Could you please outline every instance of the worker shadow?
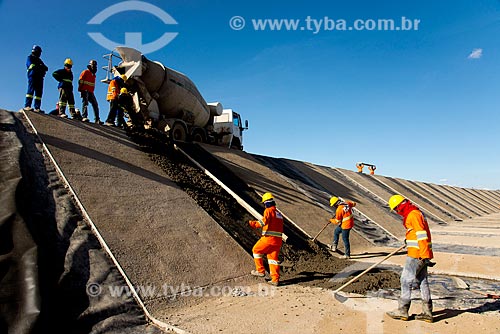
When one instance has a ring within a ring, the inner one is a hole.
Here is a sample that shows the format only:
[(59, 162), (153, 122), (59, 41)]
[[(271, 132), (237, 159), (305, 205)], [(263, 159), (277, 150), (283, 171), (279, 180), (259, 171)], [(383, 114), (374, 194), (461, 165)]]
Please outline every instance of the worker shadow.
[(137, 150), (138, 146), (131, 142), (128, 138), (125, 130), (115, 127), (93, 124), (90, 123), (61, 118), (54, 115), (55, 120), (66, 124), (83, 130), (93, 134), (104, 138), (121, 144)]
[[(486, 302), (485, 304), (475, 307), (467, 309), (462, 310), (452, 309), (445, 309), (438, 311), (433, 311), (434, 318), (434, 322), (437, 322), (449, 319), (460, 315), (464, 313), (471, 313), (480, 314), (489, 311), (500, 311), (500, 300), (497, 300), (493, 302)], [(488, 298), (484, 298), (485, 300)]]
[(41, 135), (42, 139), (47, 145), (56, 147), (61, 150), (67, 151), (86, 158), (92, 160), (135, 174), (153, 181), (164, 184), (171, 184), (174, 182), (159, 173), (150, 171), (121, 159), (113, 157), (112, 156), (84, 146), (59, 138), (48, 135)]
[(308, 282), (333, 278), (335, 275), (335, 273), (325, 273), (317, 272), (305, 271), (298, 274), (297, 273), (298, 276), (291, 278), (283, 280), (280, 280), (280, 286), (292, 285), (302, 283), (306, 283)]

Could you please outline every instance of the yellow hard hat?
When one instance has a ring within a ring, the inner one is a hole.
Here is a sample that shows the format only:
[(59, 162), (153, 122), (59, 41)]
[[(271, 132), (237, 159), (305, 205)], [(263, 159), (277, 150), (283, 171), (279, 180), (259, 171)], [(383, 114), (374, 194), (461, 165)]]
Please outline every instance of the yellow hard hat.
[(263, 194), (262, 197), (262, 202), (269, 201), (267, 200), (271, 200), (273, 199), (273, 195), (271, 193), (267, 192)]
[(120, 89), (120, 94), (128, 94), (128, 92), (127, 88), (124, 87)]
[(73, 61), (69, 58), (67, 58), (66, 60), (65, 58), (64, 65), (68, 65), (72, 66), (73, 65)]
[(393, 210), (405, 200), (407, 199), (403, 196), (398, 194), (391, 196), (388, 202), (391, 211)]
[(334, 196), (330, 198), (330, 206), (334, 206), (339, 200), (339, 198)]

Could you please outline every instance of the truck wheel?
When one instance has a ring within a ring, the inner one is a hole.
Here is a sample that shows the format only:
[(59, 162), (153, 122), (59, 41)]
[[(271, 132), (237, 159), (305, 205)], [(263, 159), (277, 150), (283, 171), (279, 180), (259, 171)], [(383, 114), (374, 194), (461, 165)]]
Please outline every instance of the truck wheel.
[(170, 137), (175, 141), (186, 141), (187, 137), (186, 129), (185, 129), (183, 125), (179, 123), (175, 123), (170, 131)]
[(241, 145), (240, 140), (237, 138), (233, 138), (233, 140), (231, 144), (231, 148), (234, 149), (242, 150), (244, 148)]
[(204, 133), (201, 131), (195, 131), (192, 136), (192, 141), (195, 142), (205, 143), (206, 142), (206, 138)]

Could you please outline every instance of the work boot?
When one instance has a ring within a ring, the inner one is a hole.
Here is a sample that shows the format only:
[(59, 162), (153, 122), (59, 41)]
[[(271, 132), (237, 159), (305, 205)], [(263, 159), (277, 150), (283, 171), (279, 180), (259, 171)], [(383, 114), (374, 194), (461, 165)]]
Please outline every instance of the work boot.
[(33, 111), (33, 108), (29, 106), (27, 106), (22, 109), (25, 111)]
[(264, 277), (265, 275), (265, 273), (262, 273), (256, 270), (252, 270), (251, 273), (251, 275), (258, 277)]
[(423, 301), (422, 304), (422, 313), (415, 315), (415, 319), (418, 320), (424, 321), (430, 323), (434, 322), (433, 321), (432, 308), (432, 301), (427, 302)]
[(334, 252), (338, 251), (337, 250), (337, 245), (335, 244), (331, 244), (330, 246), (330, 250)]
[(100, 122), (100, 119), (96, 119), (95, 122), (95, 124), (103, 125), (104, 124), (101, 120)]
[(85, 116), (82, 120), (82, 122), (89, 122), (90, 120), (86, 117)]
[(275, 287), (279, 286), (279, 281), (275, 281), (271, 280), (269, 281), (267, 281), (267, 283), (273, 286), (277, 286)]
[(399, 305), (397, 309), (393, 311), (387, 312), (386, 314), (392, 318), (397, 320), (408, 321), (409, 318), (408, 311), (410, 307), (410, 304), (403, 304), (400, 300), (398, 303)]

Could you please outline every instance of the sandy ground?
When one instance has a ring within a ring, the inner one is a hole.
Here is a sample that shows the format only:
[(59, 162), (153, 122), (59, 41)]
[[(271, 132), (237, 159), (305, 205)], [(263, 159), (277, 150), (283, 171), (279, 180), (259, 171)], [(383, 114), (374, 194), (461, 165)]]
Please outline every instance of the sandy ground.
[[(500, 319), (498, 311), (485, 314), (475, 314), (473, 309), (458, 310), (439, 307), (435, 308), (436, 323), (430, 324), (414, 320), (409, 322), (396, 321), (385, 315), (386, 311), (395, 307), (397, 302), (393, 300), (359, 297), (350, 298), (343, 304), (335, 299), (332, 292), (324, 289), (298, 286), (283, 287), (273, 290), (257, 285), (252, 287), (248, 296), (230, 296), (203, 300), (195, 306), (178, 310), (169, 320), (192, 333), (299, 333), (303, 334), (352, 333), (365, 333), (370, 334), (387, 333), (468, 333), (475, 331), (492, 334), (500, 332)], [(414, 314), (421, 312), (418, 300), (412, 306), (409, 312)], [(268, 292), (269, 296), (261, 296)]]

